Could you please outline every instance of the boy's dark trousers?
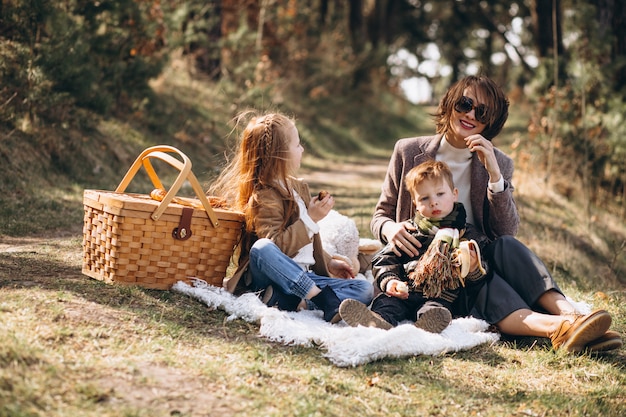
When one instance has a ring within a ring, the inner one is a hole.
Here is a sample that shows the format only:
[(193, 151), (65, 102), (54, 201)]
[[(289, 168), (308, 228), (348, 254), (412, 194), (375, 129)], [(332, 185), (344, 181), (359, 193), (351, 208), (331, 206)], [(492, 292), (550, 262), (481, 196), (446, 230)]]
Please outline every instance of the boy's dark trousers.
[(401, 322), (407, 320), (416, 321), (418, 317), (426, 311), (433, 308), (444, 307), (452, 312), (452, 304), (456, 297), (458, 291), (446, 291), (442, 298), (436, 298), (436, 299), (424, 297), (423, 293), (410, 291), (408, 299), (404, 300), (396, 297), (392, 297), (382, 293), (375, 297), (371, 305), (371, 310), (379, 314), (381, 317), (394, 326), (396, 326)]

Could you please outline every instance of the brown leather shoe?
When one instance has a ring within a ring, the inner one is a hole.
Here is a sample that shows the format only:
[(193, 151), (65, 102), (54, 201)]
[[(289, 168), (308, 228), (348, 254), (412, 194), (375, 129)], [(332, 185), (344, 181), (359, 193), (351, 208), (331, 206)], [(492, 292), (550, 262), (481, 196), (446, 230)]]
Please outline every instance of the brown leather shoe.
[(610, 314), (604, 310), (597, 310), (589, 314), (574, 318), (573, 321), (565, 320), (559, 327), (550, 337), (554, 349), (563, 349), (569, 352), (576, 353), (584, 351), (587, 344), (603, 336), (610, 326), (612, 320)]
[(591, 352), (604, 352), (612, 350), (620, 349), (623, 345), (621, 335), (617, 332), (609, 330), (603, 335), (587, 344), (585, 347), (585, 350)]

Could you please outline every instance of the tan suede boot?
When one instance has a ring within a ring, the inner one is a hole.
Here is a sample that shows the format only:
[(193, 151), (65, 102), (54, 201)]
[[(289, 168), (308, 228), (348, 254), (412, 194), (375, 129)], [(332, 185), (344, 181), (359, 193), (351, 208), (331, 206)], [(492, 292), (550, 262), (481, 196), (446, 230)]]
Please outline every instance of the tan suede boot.
[(585, 346), (585, 350), (591, 352), (603, 352), (620, 349), (624, 345), (620, 334), (617, 332), (609, 330), (603, 335), (596, 339), (590, 342)]
[(609, 329), (612, 320), (610, 314), (604, 310), (597, 310), (587, 315), (574, 317), (572, 321), (568, 320), (564, 320), (556, 331), (550, 337), (554, 349), (565, 349), (567, 352), (576, 353), (584, 351), (587, 344), (600, 337)]

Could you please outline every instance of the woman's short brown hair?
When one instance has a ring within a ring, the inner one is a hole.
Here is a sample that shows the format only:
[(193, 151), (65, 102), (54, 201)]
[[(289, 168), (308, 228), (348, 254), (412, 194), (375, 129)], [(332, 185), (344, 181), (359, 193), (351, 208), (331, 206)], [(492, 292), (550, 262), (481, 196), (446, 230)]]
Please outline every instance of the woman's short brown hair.
[(473, 90), (475, 94), (480, 94), (484, 99), (484, 103), (487, 108), (488, 120), (482, 135), (490, 141), (500, 133), (508, 117), (509, 101), (502, 90), (494, 81), (487, 77), (482, 76), (467, 76), (453, 84), (447, 91), (440, 102), (434, 117), (437, 133), (445, 134), (450, 129), (450, 122), (455, 103), (463, 96), (466, 89)]

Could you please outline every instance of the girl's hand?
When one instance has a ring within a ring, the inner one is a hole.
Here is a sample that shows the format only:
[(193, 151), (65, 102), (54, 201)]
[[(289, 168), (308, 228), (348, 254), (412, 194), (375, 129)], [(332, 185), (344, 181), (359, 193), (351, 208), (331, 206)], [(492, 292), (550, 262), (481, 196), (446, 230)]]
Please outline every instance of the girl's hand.
[(387, 284), (386, 290), (386, 294), (390, 296), (402, 299), (408, 299), (409, 296), (408, 287), (406, 283), (400, 280), (392, 279)]
[(354, 278), (355, 276), (354, 272), (353, 272), (351, 267), (348, 263), (341, 259), (337, 259), (333, 258), (329, 262), (327, 266), (330, 274), (338, 278)]
[(317, 196), (313, 197), (310, 201), (308, 209), (308, 213), (313, 221), (318, 222), (328, 215), (330, 211), (334, 206), (335, 202), (332, 195), (328, 194), (320, 201)]
[(472, 152), (476, 152), (479, 160), (483, 165), (489, 174), (489, 182), (494, 183), (500, 180), (501, 174), (495, 155), (493, 143), (479, 134), (469, 136), (465, 139), (468, 149)]
[(409, 232), (417, 230), (416, 229), (411, 222), (406, 222), (396, 223), (391, 221), (384, 224), (382, 230), (383, 235), (389, 243), (393, 244), (393, 252), (398, 256), (402, 256), (402, 252), (403, 252), (412, 257), (419, 256), (419, 250), (422, 246), (421, 243)]

